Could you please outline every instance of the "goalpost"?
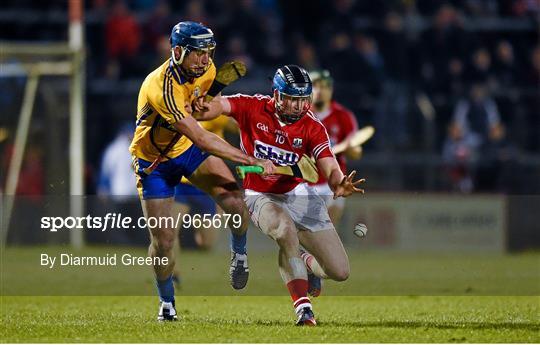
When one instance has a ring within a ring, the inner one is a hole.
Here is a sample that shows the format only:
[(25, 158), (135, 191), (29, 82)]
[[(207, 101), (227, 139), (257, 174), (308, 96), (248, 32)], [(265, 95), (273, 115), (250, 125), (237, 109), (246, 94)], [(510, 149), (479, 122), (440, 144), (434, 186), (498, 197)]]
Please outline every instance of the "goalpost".
[[(5, 246), (14, 205), (15, 195), (24, 156), (39, 81), (41, 76), (70, 76), (69, 100), (69, 192), (71, 197), (70, 210), (71, 216), (78, 217), (83, 216), (84, 210), (84, 165), (85, 161), (84, 138), (84, 96), (85, 90), (84, 57), (83, 6), (83, 0), (69, 0), (69, 43), (22, 43), (0, 42), (0, 77), (27, 77), (16, 133), (14, 147), (7, 174), (4, 201), (4, 218), (0, 240), (2, 246)], [(70, 242), (73, 247), (81, 248), (84, 244), (83, 231), (70, 231)], [(9, 62), (9, 58), (17, 58), (24, 62)]]

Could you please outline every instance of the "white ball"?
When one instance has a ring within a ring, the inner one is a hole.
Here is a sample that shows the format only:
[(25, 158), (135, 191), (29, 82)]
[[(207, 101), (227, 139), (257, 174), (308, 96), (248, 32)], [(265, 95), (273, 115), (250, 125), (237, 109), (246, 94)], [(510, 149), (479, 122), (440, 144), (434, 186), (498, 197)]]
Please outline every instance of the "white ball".
[(356, 224), (353, 232), (357, 237), (362, 238), (366, 236), (368, 229), (365, 224), (359, 223), (357, 224)]

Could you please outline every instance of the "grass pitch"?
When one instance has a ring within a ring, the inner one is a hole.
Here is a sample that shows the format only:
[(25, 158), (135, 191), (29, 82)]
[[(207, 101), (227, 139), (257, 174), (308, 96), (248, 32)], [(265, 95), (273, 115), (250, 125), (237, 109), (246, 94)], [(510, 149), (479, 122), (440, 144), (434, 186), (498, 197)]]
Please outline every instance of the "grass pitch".
[(157, 303), (154, 297), (4, 297), (2, 303), (2, 342), (226, 342), (300, 342), (304, 343), (319, 342), (347, 343), (356, 342), (481, 342), (485, 343), (508, 342), (540, 342), (539, 307), (537, 297), (343, 297), (322, 297), (315, 301), (314, 308), (320, 324), (313, 328), (293, 327), (293, 315), (288, 298), (275, 296), (223, 297), (178, 297), (177, 304), (181, 319), (178, 323), (156, 323)]
[[(314, 328), (295, 327), (291, 302), (277, 272), (275, 253), (251, 253), (250, 260), (251, 275), (248, 289), (235, 293), (227, 284), (227, 261), (225, 253), (200, 253), (186, 252), (182, 254), (183, 288), (177, 292), (177, 307), (181, 318), (180, 322), (159, 324), (155, 321), (158, 307), (149, 267), (108, 268), (111, 272), (87, 268), (46, 270), (39, 267), (40, 252), (57, 253), (65, 250), (59, 247), (42, 248), (10, 248), (2, 253), (2, 284), (0, 341), (5, 342), (298, 342), (306, 343), (319, 342), (482, 342), (486, 343), (509, 342), (540, 342), (540, 255), (534, 253), (500, 256), (456, 255), (412, 255), (384, 253), (350, 253), (351, 277), (347, 282), (326, 284), (324, 295), (314, 300), (314, 310), (320, 324)], [(87, 255), (129, 251), (140, 255), (145, 249), (121, 248), (89, 248), (80, 253)]]

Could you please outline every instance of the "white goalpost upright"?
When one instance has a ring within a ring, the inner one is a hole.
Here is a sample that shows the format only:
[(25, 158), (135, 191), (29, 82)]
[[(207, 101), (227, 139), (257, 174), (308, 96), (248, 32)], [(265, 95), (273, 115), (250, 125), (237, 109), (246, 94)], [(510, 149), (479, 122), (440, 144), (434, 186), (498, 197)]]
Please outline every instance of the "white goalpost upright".
[[(77, 217), (83, 216), (84, 210), (84, 197), (85, 193), (84, 186), (84, 159), (85, 155), (84, 146), (84, 122), (85, 118), (84, 107), (84, 86), (85, 82), (84, 67), (84, 30), (82, 21), (83, 15), (83, 0), (69, 0), (69, 46), (72, 51), (73, 71), (70, 92), (70, 148), (69, 152), (70, 172), (71, 215)], [(83, 233), (80, 231), (70, 231), (70, 238), (71, 245), (78, 248), (82, 247), (84, 243)]]
[[(83, 15), (83, 0), (69, 0), (69, 44), (63, 43), (22, 43), (0, 42), (0, 77), (27, 77), (24, 95), (15, 137), (14, 148), (7, 174), (6, 185), (4, 190), (3, 217), (0, 239), (0, 245), (4, 246), (6, 242), (15, 200), (15, 196), (24, 155), (40, 77), (45, 76), (63, 75), (71, 77), (70, 84), (70, 102), (69, 167), (70, 215), (75, 217), (84, 216), (85, 205), (84, 170), (85, 159), (84, 140), (84, 122), (85, 118), (84, 105), (85, 80), (84, 69), (84, 36), (82, 19)], [(79, 231), (70, 231), (70, 242), (73, 247), (81, 248), (84, 244), (83, 233)], [(31, 58), (31, 62), (9, 62), (10, 57), (25, 58)], [(60, 61), (58, 57), (66, 57)]]

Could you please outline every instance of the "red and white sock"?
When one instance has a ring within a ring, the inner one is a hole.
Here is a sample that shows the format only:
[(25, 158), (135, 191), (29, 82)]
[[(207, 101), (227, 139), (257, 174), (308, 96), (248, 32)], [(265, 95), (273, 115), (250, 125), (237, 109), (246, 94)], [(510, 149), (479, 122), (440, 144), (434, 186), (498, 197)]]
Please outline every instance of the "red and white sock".
[(307, 296), (308, 285), (308, 281), (304, 279), (295, 279), (286, 284), (289, 290), (291, 297), (293, 301), (293, 306), (297, 314), (305, 307), (312, 307), (310, 300)]
[(309, 298), (307, 297), (303, 297), (293, 302), (293, 306), (295, 310), (295, 313), (298, 315), (302, 312), (303, 308), (308, 307), (312, 310), (312, 306)]

